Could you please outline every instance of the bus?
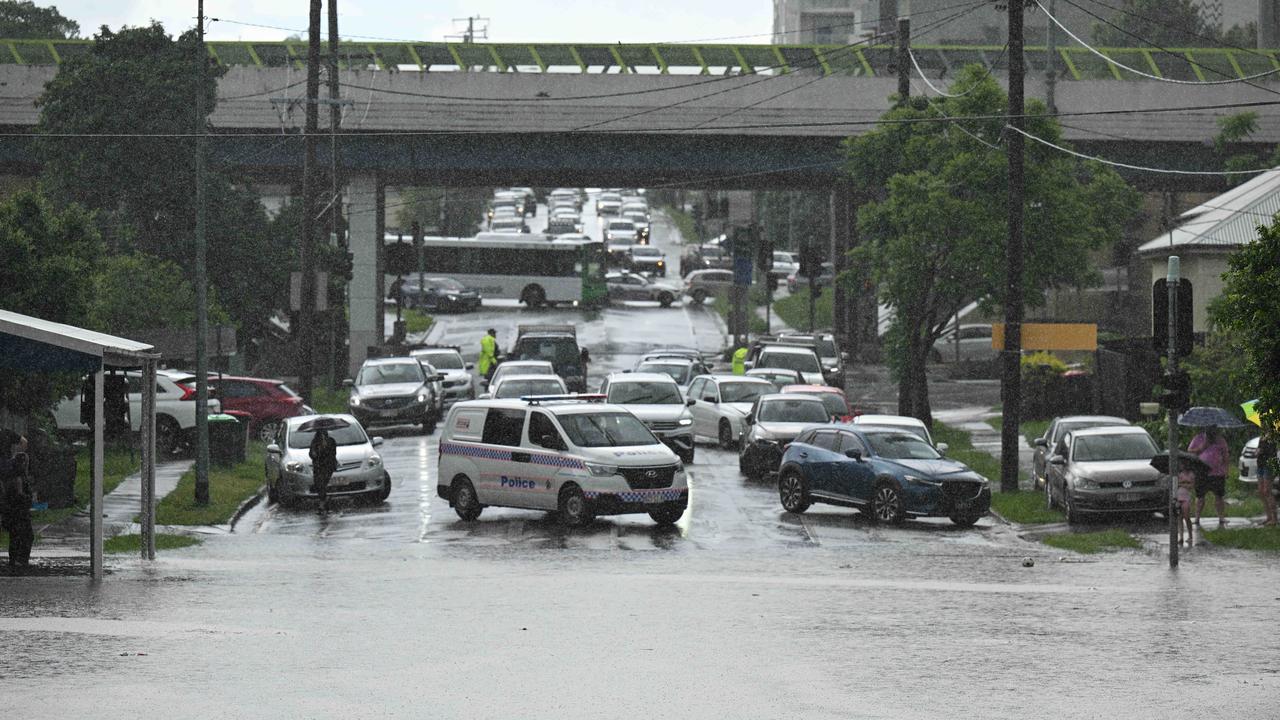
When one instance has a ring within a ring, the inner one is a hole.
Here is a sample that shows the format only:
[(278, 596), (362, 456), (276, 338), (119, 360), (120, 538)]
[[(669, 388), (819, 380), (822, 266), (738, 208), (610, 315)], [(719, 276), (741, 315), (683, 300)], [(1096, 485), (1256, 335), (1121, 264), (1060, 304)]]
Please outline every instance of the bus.
[[(512, 234), (482, 233), (473, 238), (428, 237), (423, 239), (423, 268), (428, 275), (450, 277), (477, 291), (485, 298), (515, 299), (532, 308), (546, 305), (601, 306), (607, 302), (605, 279), (605, 251), (603, 243), (583, 235), (553, 236), (537, 233)], [(395, 236), (388, 236), (388, 242), (395, 242)]]

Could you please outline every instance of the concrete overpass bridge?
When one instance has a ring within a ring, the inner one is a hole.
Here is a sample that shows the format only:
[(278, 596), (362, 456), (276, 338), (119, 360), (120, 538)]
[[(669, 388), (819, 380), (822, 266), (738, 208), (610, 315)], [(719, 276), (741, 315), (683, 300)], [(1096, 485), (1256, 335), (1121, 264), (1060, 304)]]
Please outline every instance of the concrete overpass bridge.
[[(876, 46), (658, 45), (345, 43), (340, 54), (345, 115), (334, 144), (345, 178), (355, 261), (351, 313), (352, 363), (363, 360), (362, 348), (379, 340), (378, 239), (383, 236), (385, 187), (398, 185), (671, 186), (729, 189), (798, 189), (840, 193), (840, 142), (873, 127), (896, 90), (892, 48)], [(1209, 141), (1218, 131), (1217, 120), (1247, 104), (1280, 101), (1280, 74), (1249, 81), (1247, 77), (1280, 68), (1278, 51), (1181, 50), (1169, 53), (1128, 49), (1104, 50), (1109, 57), (1159, 77), (1196, 82), (1235, 78), (1229, 85), (1178, 85), (1147, 79), (1116, 68), (1080, 47), (1059, 49), (1057, 100), (1066, 139), (1082, 152), (1139, 165), (1195, 170), (1220, 166)], [(208, 43), (210, 58), (229, 67), (221, 82), (210, 147), (212, 161), (264, 182), (295, 184), (301, 169), (305, 43)], [(0, 171), (31, 174), (39, 168), (27, 133), (39, 117), (34, 102), (62, 62), (88, 50), (91, 41), (0, 40), (0, 131), (14, 135), (0, 142)], [(918, 47), (915, 51), (925, 74), (939, 87), (969, 62), (983, 63), (1003, 81), (1005, 55), (1002, 47)], [(1146, 189), (1217, 189), (1217, 177), (1125, 173)], [(1028, 48), (1028, 97), (1043, 97), (1044, 48)], [(1271, 147), (1280, 142), (1280, 114), (1262, 109), (1256, 144)], [(834, 224), (833, 249), (848, 242), (848, 219)], [(917, 75), (913, 92), (933, 95)], [(321, 144), (322, 163), (328, 164), (328, 142)]]

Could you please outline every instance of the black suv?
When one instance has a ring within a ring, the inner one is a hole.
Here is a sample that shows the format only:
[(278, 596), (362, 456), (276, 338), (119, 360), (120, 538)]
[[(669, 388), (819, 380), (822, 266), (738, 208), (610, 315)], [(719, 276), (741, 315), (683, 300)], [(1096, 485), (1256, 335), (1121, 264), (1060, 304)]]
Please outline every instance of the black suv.
[(571, 325), (540, 324), (536, 325), (518, 325), (517, 338), (507, 360), (542, 360), (551, 362), (555, 373), (563, 379), (570, 392), (586, 392), (586, 369), (587, 353), (578, 346), (576, 339), (576, 329)]

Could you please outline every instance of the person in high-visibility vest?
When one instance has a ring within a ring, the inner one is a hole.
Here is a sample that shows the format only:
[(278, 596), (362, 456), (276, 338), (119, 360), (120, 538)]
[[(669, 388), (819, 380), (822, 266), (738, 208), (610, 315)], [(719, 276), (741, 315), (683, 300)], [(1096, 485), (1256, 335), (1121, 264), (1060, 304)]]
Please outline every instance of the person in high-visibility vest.
[(745, 361), (748, 354), (748, 348), (742, 347), (734, 351), (732, 358), (732, 366), (733, 374), (738, 375), (745, 375), (746, 371), (745, 365)]
[(478, 370), (483, 377), (489, 380), (497, 363), (497, 354), (496, 329), (490, 328), (480, 341), (481, 349), (477, 365)]

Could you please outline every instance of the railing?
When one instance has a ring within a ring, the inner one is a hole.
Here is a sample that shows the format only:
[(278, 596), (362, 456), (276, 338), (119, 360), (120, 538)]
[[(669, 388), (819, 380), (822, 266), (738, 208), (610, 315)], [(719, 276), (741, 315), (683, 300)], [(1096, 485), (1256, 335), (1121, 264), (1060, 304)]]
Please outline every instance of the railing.
[[(861, 76), (893, 76), (896, 49), (885, 45), (622, 44), (534, 43), (348, 42), (340, 44), (340, 67), (431, 72), (556, 72), (646, 74), (784, 74), (796, 72)], [(1280, 49), (1181, 48), (1164, 51), (1145, 48), (1105, 48), (1101, 51), (1114, 60), (1160, 77), (1192, 81), (1238, 79), (1280, 68)], [(209, 55), (220, 64), (303, 68), (307, 49), (304, 41), (209, 41)], [(922, 45), (912, 48), (918, 62), (929, 77), (951, 78), (964, 65), (978, 63), (999, 72), (1007, 67), (1007, 54), (1002, 46), (948, 46)], [(57, 65), (91, 50), (93, 40), (0, 39), (0, 64)], [(1057, 48), (1059, 75), (1063, 80), (1143, 80), (1080, 47)], [(1026, 47), (1025, 60), (1031, 73), (1043, 73), (1047, 63), (1045, 47)], [(1279, 73), (1254, 82), (1280, 82)]]

